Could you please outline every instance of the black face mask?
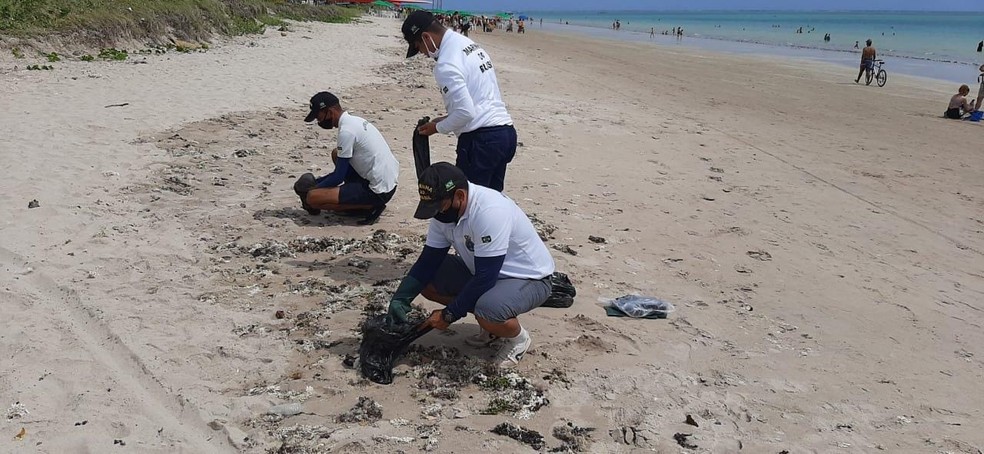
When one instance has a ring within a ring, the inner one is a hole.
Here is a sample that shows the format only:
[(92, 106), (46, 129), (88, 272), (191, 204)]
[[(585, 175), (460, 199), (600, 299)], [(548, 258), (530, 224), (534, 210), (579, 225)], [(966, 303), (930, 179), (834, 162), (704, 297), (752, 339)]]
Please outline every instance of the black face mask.
[(317, 123), (321, 128), (326, 129), (333, 129), (333, 124), (332, 120), (329, 116), (326, 120), (322, 121), (320, 121)]
[(435, 215), (434, 218), (436, 220), (443, 223), (453, 224), (457, 224), (460, 219), (459, 208), (455, 207), (452, 200), (452, 205), (445, 211), (440, 212)]

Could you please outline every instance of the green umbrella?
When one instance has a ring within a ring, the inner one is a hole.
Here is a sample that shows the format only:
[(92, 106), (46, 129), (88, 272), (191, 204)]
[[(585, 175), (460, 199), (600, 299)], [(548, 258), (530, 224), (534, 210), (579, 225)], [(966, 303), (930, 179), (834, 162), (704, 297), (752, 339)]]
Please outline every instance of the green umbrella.
[(375, 6), (390, 8), (394, 7), (395, 6), (391, 3), (383, 0), (375, 0), (375, 1), (371, 3)]
[(420, 10), (424, 9), (424, 8), (418, 5), (414, 4), (410, 4), (403, 6), (404, 9), (413, 10)]

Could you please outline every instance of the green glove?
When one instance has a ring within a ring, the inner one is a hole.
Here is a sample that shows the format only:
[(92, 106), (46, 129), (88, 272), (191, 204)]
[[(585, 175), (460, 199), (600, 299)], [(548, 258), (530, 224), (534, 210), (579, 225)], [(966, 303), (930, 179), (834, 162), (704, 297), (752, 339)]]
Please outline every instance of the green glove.
[(390, 301), (387, 318), (388, 324), (402, 324), (408, 322), (408, 314), (412, 308), (411, 303), (420, 293), (425, 285), (413, 277), (408, 274), (402, 281)]

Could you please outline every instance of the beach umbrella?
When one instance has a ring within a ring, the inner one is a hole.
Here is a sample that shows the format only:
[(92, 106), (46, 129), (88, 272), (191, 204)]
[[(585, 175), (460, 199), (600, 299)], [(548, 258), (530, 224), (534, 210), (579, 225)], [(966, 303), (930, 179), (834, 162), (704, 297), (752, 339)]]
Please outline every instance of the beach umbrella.
[(395, 5), (387, 1), (381, 0), (375, 0), (372, 4), (375, 6), (389, 8), (395, 7), (393, 6)]
[(508, 13), (503, 12), (496, 15), (497, 17), (505, 19), (510, 17), (511, 15)]
[(530, 18), (526, 15), (520, 15), (519, 18), (519, 20), (524, 20), (524, 21), (529, 19)]
[(424, 8), (418, 5), (413, 4), (409, 4), (403, 6), (404, 9), (413, 10), (420, 10), (424, 9)]

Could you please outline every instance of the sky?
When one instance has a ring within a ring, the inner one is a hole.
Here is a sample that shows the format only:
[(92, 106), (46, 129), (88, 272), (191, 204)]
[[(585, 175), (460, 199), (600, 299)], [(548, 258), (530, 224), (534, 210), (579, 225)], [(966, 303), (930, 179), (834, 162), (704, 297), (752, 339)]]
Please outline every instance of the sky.
[(798, 0), (606, 0), (602, 1), (596, 0), (443, 0), (443, 8), (455, 10), (490, 11), (596, 10), (699, 10), (703, 9), (722, 10), (744, 9), (749, 10), (901, 10), (964, 11), (984, 12), (984, 0), (863, 0), (816, 0), (812, 1)]

